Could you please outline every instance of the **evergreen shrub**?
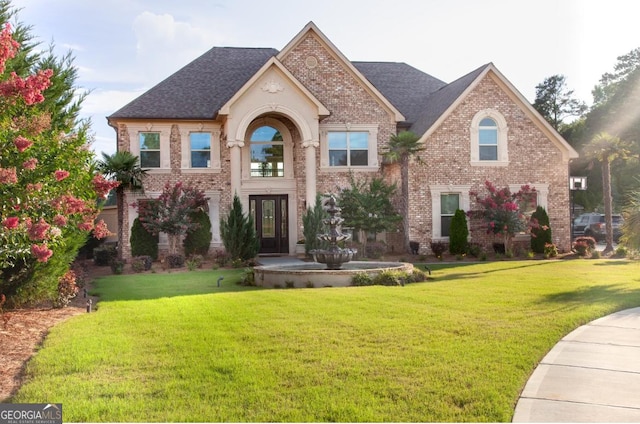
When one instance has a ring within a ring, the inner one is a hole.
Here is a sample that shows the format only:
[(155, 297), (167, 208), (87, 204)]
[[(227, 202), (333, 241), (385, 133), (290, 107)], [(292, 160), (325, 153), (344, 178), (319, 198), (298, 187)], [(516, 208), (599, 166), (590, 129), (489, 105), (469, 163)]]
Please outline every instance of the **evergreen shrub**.
[(533, 214), (532, 213), (531, 220), (538, 225), (531, 226), (531, 238), (530, 242), (531, 250), (536, 253), (545, 253), (545, 244), (552, 244), (552, 234), (549, 222), (549, 217), (544, 207), (538, 206)]
[(196, 223), (197, 227), (186, 234), (183, 243), (185, 255), (188, 257), (192, 255), (200, 255), (205, 256), (208, 254), (212, 237), (211, 230), (211, 223), (208, 214), (202, 210), (197, 210), (199, 211), (190, 214), (191, 222)]
[(459, 255), (466, 254), (468, 249), (468, 237), (469, 233), (467, 225), (466, 213), (462, 209), (457, 209), (452, 219), (450, 228), (449, 243), (449, 250), (452, 255)]
[(130, 242), (131, 246), (131, 252), (132, 256), (150, 256), (155, 261), (158, 257), (158, 248), (159, 236), (152, 234), (144, 228), (139, 218), (136, 218), (133, 223), (131, 230)]

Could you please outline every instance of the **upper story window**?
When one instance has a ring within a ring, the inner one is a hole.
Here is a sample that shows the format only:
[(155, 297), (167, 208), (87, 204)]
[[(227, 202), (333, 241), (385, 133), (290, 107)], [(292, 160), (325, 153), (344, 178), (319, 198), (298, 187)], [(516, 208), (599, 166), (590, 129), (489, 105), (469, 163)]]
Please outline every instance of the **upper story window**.
[(327, 133), (329, 149), (329, 166), (369, 166), (368, 158), (369, 154), (368, 149), (369, 142), (367, 132), (332, 132)]
[(284, 144), (282, 135), (277, 129), (270, 126), (262, 126), (254, 130), (250, 139), (250, 173), (251, 177), (285, 177), (284, 160)]
[(507, 138), (508, 128), (505, 118), (498, 112), (494, 110), (488, 109), (477, 113), (472, 120), (470, 129), (471, 141), (471, 165), (480, 166), (504, 166), (508, 165), (508, 153)]
[(190, 144), (190, 163), (192, 168), (211, 168), (211, 133), (207, 132), (192, 132), (189, 134)]
[(496, 122), (490, 118), (483, 118), (479, 125), (479, 160), (483, 161), (487, 160), (494, 161), (498, 160), (498, 128)]
[(140, 162), (140, 166), (143, 168), (160, 168), (161, 159), (160, 142), (160, 133), (156, 132), (142, 132), (139, 134)]

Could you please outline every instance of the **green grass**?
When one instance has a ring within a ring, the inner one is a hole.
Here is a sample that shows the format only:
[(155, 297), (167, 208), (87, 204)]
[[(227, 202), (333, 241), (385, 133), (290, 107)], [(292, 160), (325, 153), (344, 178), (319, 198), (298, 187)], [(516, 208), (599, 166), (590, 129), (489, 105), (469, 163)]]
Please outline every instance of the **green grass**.
[[(96, 313), (76, 317), (54, 328), (39, 352), (27, 367), (28, 379), (12, 402), (62, 402), (65, 421), (81, 422), (124, 421), (201, 421), (272, 422), (343, 421), (356, 422), (510, 421), (519, 395), (536, 364), (560, 338), (580, 325), (618, 310), (640, 305), (640, 262), (601, 260), (576, 260), (572, 261), (530, 261), (485, 263), (446, 268), (434, 267), (434, 281), (398, 287), (376, 287), (270, 290), (240, 288), (232, 283), (238, 272), (218, 271), (107, 277), (97, 281), (96, 291), (102, 296)], [(217, 276), (225, 274), (222, 288), (216, 287)]]

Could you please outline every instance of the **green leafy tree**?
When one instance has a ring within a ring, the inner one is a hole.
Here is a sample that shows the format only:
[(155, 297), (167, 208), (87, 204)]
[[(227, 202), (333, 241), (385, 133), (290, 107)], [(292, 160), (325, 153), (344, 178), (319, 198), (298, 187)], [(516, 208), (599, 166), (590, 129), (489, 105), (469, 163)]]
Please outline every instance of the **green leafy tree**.
[(131, 253), (133, 257), (140, 256), (150, 256), (153, 260), (157, 260), (158, 256), (158, 252), (159, 234), (152, 234), (144, 228), (139, 218), (136, 218), (131, 228), (130, 242), (131, 248)]
[(536, 253), (545, 253), (545, 246), (552, 243), (552, 234), (548, 215), (545, 209), (538, 205), (531, 217), (532, 224), (531, 227), (531, 235), (530, 246), (532, 251)]
[(145, 228), (152, 234), (157, 234), (161, 232), (167, 234), (169, 241), (169, 254), (173, 255), (177, 254), (180, 239), (190, 231), (195, 230), (199, 225), (192, 220), (192, 214), (207, 207), (208, 198), (206, 198), (203, 191), (192, 187), (186, 187), (180, 182), (172, 185), (168, 181), (164, 187), (163, 191), (157, 199), (144, 201), (137, 204), (140, 221)]
[(629, 154), (628, 143), (624, 142), (619, 138), (603, 132), (596, 135), (586, 147), (584, 152), (586, 157), (600, 162), (602, 169), (603, 201), (604, 205), (606, 235), (605, 236), (606, 246), (602, 253), (606, 255), (613, 252), (613, 228), (612, 219), (613, 207), (611, 189), (611, 163), (617, 160), (624, 160)]
[(98, 164), (98, 169), (105, 175), (118, 185), (115, 189), (117, 210), (117, 221), (118, 225), (117, 232), (118, 239), (117, 252), (117, 258), (121, 261), (123, 257), (124, 235), (124, 216), (126, 212), (125, 195), (126, 190), (141, 190), (143, 180), (146, 175), (146, 171), (141, 168), (139, 164), (139, 158), (127, 151), (119, 151), (111, 155), (103, 153), (103, 159)]
[(565, 76), (561, 75), (554, 75), (547, 78), (540, 84), (536, 86), (536, 97), (533, 106), (551, 125), (555, 129), (559, 131), (565, 119), (569, 117), (578, 117), (586, 112), (587, 108), (585, 103), (574, 98), (573, 95), (574, 91), (568, 89)]
[(640, 190), (634, 190), (630, 195), (626, 204), (623, 210), (623, 214), (624, 220), (622, 230), (621, 242), (629, 248), (640, 252)]
[(404, 247), (407, 252), (410, 252), (410, 246), (409, 209), (408, 201), (409, 195), (409, 164), (412, 157), (420, 161), (419, 152), (424, 151), (424, 147), (420, 141), (420, 137), (414, 133), (409, 131), (402, 131), (397, 134), (392, 135), (389, 140), (385, 154), (385, 159), (391, 163), (399, 162), (401, 170), (401, 182), (400, 211), (404, 236)]
[(323, 247), (323, 242), (316, 237), (324, 232), (324, 225), (323, 220), (329, 217), (325, 210), (322, 203), (322, 196), (317, 194), (314, 206), (306, 210), (302, 217), (303, 225), (303, 233), (305, 240), (305, 252), (308, 256), (311, 250), (318, 249)]
[(468, 249), (468, 237), (469, 233), (467, 223), (466, 215), (464, 211), (460, 209), (457, 209), (452, 219), (451, 223), (449, 239), (449, 250), (451, 254), (457, 255), (466, 253)]
[(235, 195), (233, 201), (232, 208), (226, 218), (221, 219), (220, 224), (221, 237), (225, 248), (227, 252), (234, 260), (237, 259), (244, 261), (254, 258), (259, 252), (259, 239), (257, 235), (253, 218), (250, 214), (245, 215), (239, 197)]
[(210, 217), (205, 210), (199, 210), (190, 214), (190, 218), (193, 223), (197, 224), (197, 227), (188, 231), (183, 242), (186, 257), (195, 254), (207, 256), (212, 238)]
[(397, 190), (396, 186), (388, 184), (381, 178), (363, 178), (357, 181), (352, 173), (350, 177), (350, 187), (342, 189), (339, 194), (338, 203), (342, 210), (341, 215), (344, 220), (343, 226), (351, 227), (362, 234), (361, 240), (363, 244), (364, 251), (366, 252), (367, 234), (376, 234), (397, 229), (398, 225), (402, 218), (395, 210), (391, 201)]

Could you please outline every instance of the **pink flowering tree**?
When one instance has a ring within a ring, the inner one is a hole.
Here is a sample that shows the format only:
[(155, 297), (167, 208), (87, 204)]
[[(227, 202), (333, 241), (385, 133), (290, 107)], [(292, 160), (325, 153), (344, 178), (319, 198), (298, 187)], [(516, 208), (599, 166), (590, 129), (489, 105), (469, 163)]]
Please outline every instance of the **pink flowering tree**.
[(487, 233), (500, 237), (502, 243), (504, 243), (505, 251), (510, 251), (513, 238), (516, 234), (528, 230), (529, 226), (533, 224), (531, 220), (524, 214), (524, 210), (535, 201), (536, 190), (525, 184), (517, 193), (511, 193), (510, 189), (506, 187), (499, 189), (493, 185), (490, 181), (485, 181), (485, 187), (489, 194), (484, 195), (474, 192), (470, 193), (477, 203), (479, 209), (468, 212), (469, 216), (481, 219), (486, 225)]
[(198, 224), (191, 219), (192, 214), (200, 210), (206, 210), (208, 200), (202, 191), (192, 187), (185, 187), (180, 181), (173, 186), (167, 182), (160, 196), (156, 199), (138, 202), (137, 207), (140, 221), (145, 229), (152, 234), (156, 235), (161, 232), (167, 234), (169, 239), (169, 254), (177, 254), (180, 240), (186, 233), (197, 228)]
[[(98, 238), (110, 234), (103, 221), (95, 223), (98, 212), (97, 199), (106, 195), (116, 185), (93, 171), (93, 154), (88, 147), (88, 125), (71, 119), (66, 122), (59, 120), (60, 115), (74, 116), (71, 110), (57, 111), (53, 106), (55, 102), (45, 103), (48, 93), (54, 98), (74, 93), (69, 80), (54, 74), (54, 69), (39, 69), (25, 75), (7, 70), (19, 68), (12, 61), (25, 59), (19, 52), (20, 46), (12, 36), (11, 28), (7, 23), (0, 33), (0, 291), (14, 304), (54, 296), (60, 279), (67, 273), (70, 263), (91, 232)], [(59, 63), (52, 63), (53, 68), (59, 69)]]

